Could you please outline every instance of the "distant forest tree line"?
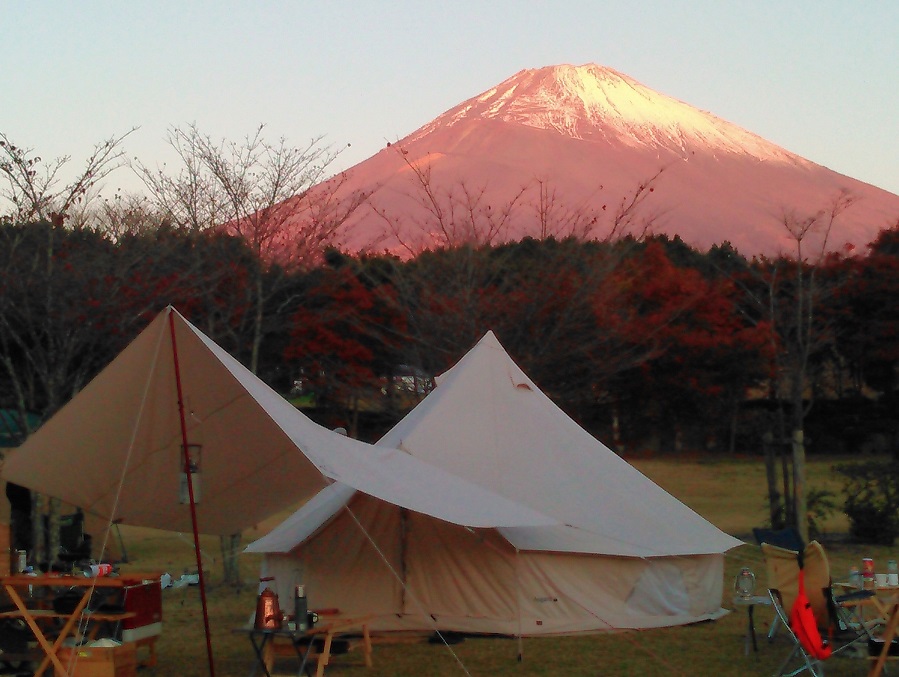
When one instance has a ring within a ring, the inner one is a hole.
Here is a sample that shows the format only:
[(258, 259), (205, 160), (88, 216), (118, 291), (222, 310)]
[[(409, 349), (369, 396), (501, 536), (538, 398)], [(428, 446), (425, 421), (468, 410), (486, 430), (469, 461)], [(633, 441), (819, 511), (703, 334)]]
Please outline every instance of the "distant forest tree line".
[[(45, 419), (83, 388), (168, 303), (240, 360), (249, 364), (254, 340), (254, 279), (276, 292), (266, 297), (257, 372), (276, 390), (297, 397), (322, 423), (345, 426), (361, 437), (377, 436), (431, 387), (431, 377), (447, 368), (491, 329), (513, 357), (558, 404), (619, 451), (683, 449), (729, 452), (761, 451), (763, 434), (789, 437), (791, 372), (785, 367), (796, 300), (794, 259), (748, 260), (724, 243), (704, 254), (668, 237), (626, 238), (611, 243), (552, 239), (427, 251), (407, 261), (388, 256), (352, 256), (329, 250), (320, 264), (290, 270), (263, 262), (239, 235), (160, 228), (114, 237), (99, 228), (5, 221), (0, 226), (0, 407)], [(809, 355), (803, 399), (827, 411), (828, 429), (811, 435), (811, 448), (829, 452), (856, 452), (879, 431), (890, 446), (895, 443), (896, 374), (899, 361), (899, 228), (883, 232), (866, 256), (831, 255), (816, 267), (814, 347)], [(847, 414), (838, 422), (827, 402), (836, 400), (855, 405), (841, 407)]]

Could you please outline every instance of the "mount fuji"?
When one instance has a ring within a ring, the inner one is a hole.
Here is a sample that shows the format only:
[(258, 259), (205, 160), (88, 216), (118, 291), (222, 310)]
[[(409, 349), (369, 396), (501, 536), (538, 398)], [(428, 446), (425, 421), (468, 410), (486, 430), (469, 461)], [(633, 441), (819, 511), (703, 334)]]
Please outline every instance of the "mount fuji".
[[(493, 243), (543, 236), (601, 238), (614, 234), (646, 232), (678, 237), (702, 251), (727, 241), (744, 256), (796, 254), (796, 228), (815, 221), (802, 240), (803, 252), (863, 249), (882, 230), (899, 222), (899, 196), (805, 159), (712, 114), (655, 91), (612, 69), (589, 64), (581, 66), (563, 65), (523, 71), (459, 105), (331, 180), (337, 196), (367, 195), (365, 203), (347, 221), (334, 244), (349, 252), (391, 252), (405, 257), (430, 247), (468, 242)], [(837, 204), (838, 208), (826, 241), (826, 227)]]

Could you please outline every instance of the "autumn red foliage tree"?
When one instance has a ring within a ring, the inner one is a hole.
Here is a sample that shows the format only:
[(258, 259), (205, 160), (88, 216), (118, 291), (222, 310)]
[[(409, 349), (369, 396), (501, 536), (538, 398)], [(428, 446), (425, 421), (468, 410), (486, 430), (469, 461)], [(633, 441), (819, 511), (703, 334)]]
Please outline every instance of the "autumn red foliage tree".
[(715, 430), (714, 421), (735, 421), (737, 405), (745, 399), (748, 389), (759, 384), (765, 375), (768, 329), (764, 323), (749, 323), (739, 311), (737, 289), (727, 280), (708, 281), (696, 269), (675, 266), (660, 243), (650, 241), (639, 255), (632, 257), (608, 282), (622, 291), (618, 296), (605, 298), (594, 309), (600, 331), (616, 337), (622, 351), (644, 355), (634, 368), (622, 371), (614, 380), (614, 390), (623, 402), (629, 402), (632, 417), (654, 420), (656, 424), (673, 429), (675, 448), (680, 445), (680, 432), (685, 426)]
[(398, 337), (404, 330), (404, 320), (395, 311), (395, 304), (389, 303), (392, 293), (389, 284), (381, 284), (377, 290), (364, 281), (358, 266), (339, 255), (331, 255), (329, 265), (307, 274), (303, 301), (291, 318), (290, 340), (284, 351), (284, 357), (302, 376), (303, 386), (313, 392), (318, 406), (331, 406), (338, 404), (351, 413), (350, 433), (356, 435), (360, 398), (364, 390), (370, 396), (381, 391), (382, 385), (391, 374)]
[(899, 309), (895, 301), (899, 294), (899, 226), (882, 233), (871, 246), (871, 253), (868, 257), (846, 259), (840, 268), (845, 280), (838, 296), (830, 311), (839, 327), (837, 337), (839, 354), (846, 358), (854, 393), (860, 395), (866, 386), (884, 394), (889, 401), (895, 400), (897, 389), (897, 369), (899, 365)]

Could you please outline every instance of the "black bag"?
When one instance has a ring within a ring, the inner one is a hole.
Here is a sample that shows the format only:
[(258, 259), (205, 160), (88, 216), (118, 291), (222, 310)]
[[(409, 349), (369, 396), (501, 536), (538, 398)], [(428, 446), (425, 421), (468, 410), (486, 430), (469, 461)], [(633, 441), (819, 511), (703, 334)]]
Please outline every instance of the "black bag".
[(57, 595), (52, 602), (53, 611), (59, 614), (70, 614), (74, 612), (83, 597), (83, 592), (76, 588), (71, 588)]
[[(882, 652), (884, 644), (884, 640), (881, 638), (869, 638), (868, 643), (869, 657), (878, 657)], [(895, 639), (891, 643), (888, 652), (888, 656), (894, 657), (895, 656), (899, 656), (899, 640)]]

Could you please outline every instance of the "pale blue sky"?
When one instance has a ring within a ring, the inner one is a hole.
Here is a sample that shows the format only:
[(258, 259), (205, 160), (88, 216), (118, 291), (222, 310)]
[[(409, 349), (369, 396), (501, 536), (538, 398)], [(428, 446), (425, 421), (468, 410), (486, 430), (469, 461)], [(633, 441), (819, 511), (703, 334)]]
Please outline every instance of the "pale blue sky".
[[(353, 165), (447, 110), (525, 68), (594, 62), (617, 69), (654, 89), (711, 112), (829, 168), (899, 193), (899, 3), (892, 0), (858, 2), (733, 0), (669, 1), (429, 1), (281, 2), (0, 0), (0, 131), (46, 158), (66, 154), (81, 162), (94, 143), (138, 125), (125, 147), (148, 165), (166, 160), (165, 128), (192, 122), (215, 136), (239, 139), (265, 121), (272, 139), (283, 135), (298, 146), (319, 134), (335, 146), (352, 145), (333, 168)], [(109, 184), (137, 188), (124, 169)]]

